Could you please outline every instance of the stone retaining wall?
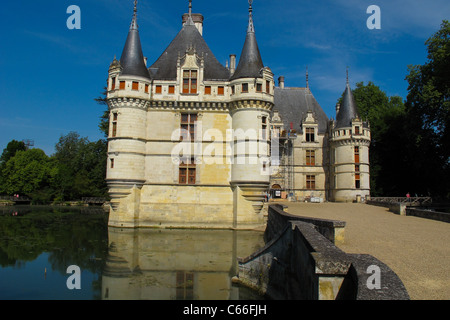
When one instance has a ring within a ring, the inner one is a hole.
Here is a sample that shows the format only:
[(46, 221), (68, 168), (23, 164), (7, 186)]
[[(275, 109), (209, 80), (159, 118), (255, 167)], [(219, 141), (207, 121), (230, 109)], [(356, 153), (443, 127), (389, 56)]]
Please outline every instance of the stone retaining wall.
[(450, 223), (450, 214), (448, 213), (429, 210), (420, 209), (414, 208), (406, 208), (406, 215), (409, 216), (415, 216), (419, 217), (424, 218)]
[(319, 233), (320, 233), (330, 241), (335, 244), (343, 243), (345, 239), (345, 227), (346, 223), (342, 221), (323, 219), (318, 219), (293, 215), (292, 215), (285, 211), (285, 207), (279, 204), (269, 205), (268, 216), (268, 222), (266, 230), (266, 241), (270, 241), (273, 237), (283, 229), (289, 221), (300, 221), (313, 224)]
[[(346, 223), (335, 221), (298, 217), (287, 214), (280, 205), (271, 205), (268, 210), (269, 216), (266, 232), (267, 245), (247, 258), (239, 259), (239, 274), (234, 280), (258, 291), (271, 299), (290, 300), (302, 299), (311, 300), (373, 300), (390, 299), (395, 300), (410, 298), (403, 284), (395, 273), (381, 261), (369, 255), (361, 255), (347, 254), (335, 246), (336, 233), (331, 231), (332, 226), (336, 226), (339, 235)], [(380, 287), (376, 289), (371, 288), (367, 284), (372, 273), (367, 271), (370, 266), (376, 266), (379, 273)], [(309, 222), (301, 220), (307, 218)], [(293, 217), (297, 220), (288, 220)]]
[(392, 202), (393, 203), (369, 200), (366, 204), (389, 208), (389, 211), (400, 215), (409, 216), (415, 216), (423, 218), (435, 220), (445, 222), (450, 222), (450, 214), (448, 213), (431, 210), (427, 210), (416, 206), (410, 207), (408, 203)]
[(367, 204), (389, 208), (389, 211), (401, 215), (406, 215), (406, 213), (407, 203), (391, 202), (383, 202), (377, 201), (370, 200), (366, 201)]

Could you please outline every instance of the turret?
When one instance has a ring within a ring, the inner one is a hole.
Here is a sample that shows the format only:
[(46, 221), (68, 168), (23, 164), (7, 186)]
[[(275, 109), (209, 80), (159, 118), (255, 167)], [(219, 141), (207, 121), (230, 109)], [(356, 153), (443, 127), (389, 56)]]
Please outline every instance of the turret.
[[(149, 73), (146, 67), (142, 51), (137, 22), (137, 0), (134, 4), (134, 14), (120, 61), (115, 58), (109, 67), (109, 76), (107, 98), (110, 114), (110, 124), (108, 144), (107, 182), (111, 199), (110, 225), (114, 225), (114, 221), (121, 221), (119, 226), (133, 225), (139, 210), (135, 210), (134, 205), (136, 201), (131, 199), (139, 194), (139, 190), (145, 182), (145, 150), (146, 128), (146, 110), (149, 103), (151, 82)], [(116, 212), (120, 212), (120, 216), (115, 217)]]
[(370, 142), (370, 127), (368, 123), (361, 120), (356, 102), (349, 84), (347, 70), (347, 83), (343, 95), (342, 102), (337, 110), (336, 119), (332, 124), (331, 131), (331, 165), (332, 169), (331, 186), (332, 200), (339, 202), (348, 202), (359, 201), (370, 196), (369, 150)]
[(269, 175), (270, 141), (269, 126), (270, 115), (273, 105), (273, 74), (269, 68), (264, 67), (256, 39), (252, 11), (252, 1), (249, 1), (249, 19), (246, 37), (238, 65), (230, 79), (231, 93), (231, 109), (234, 137), (234, 155), (231, 178), (231, 183), (237, 193), (241, 192), (243, 197), (251, 202), (255, 211), (258, 215), (263, 205), (264, 193), (268, 189), (270, 174)]

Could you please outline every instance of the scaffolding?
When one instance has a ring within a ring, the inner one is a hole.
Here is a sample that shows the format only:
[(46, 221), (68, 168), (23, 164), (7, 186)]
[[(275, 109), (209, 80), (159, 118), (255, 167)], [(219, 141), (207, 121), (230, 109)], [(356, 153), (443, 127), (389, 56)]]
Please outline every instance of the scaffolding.
[(25, 145), (28, 150), (29, 148), (34, 146), (34, 140), (28, 139), (24, 139), (26, 140), (22, 140), (22, 141)]
[(284, 189), (286, 193), (289, 200), (294, 201), (296, 200), (295, 195), (295, 172), (294, 149), (294, 141), (297, 137), (296, 131), (291, 130), (287, 132), (284, 132), (279, 138), (279, 147), (280, 161), (278, 169), (279, 174), (282, 178)]
[(294, 141), (297, 136), (295, 132), (290, 131), (288, 134), (287, 140), (285, 144), (286, 148), (286, 154), (285, 158), (287, 161), (286, 172), (285, 177), (286, 175), (286, 185), (285, 183), (288, 199), (291, 201), (295, 201), (296, 197), (295, 196), (295, 172), (294, 145)]

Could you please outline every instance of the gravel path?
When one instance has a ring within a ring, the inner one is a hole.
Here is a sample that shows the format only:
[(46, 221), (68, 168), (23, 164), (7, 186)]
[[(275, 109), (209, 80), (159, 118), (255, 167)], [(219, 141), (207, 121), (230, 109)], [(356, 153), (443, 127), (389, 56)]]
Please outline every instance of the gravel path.
[(345, 236), (345, 243), (338, 247), (348, 253), (365, 253), (374, 256), (389, 266), (402, 280), (412, 300), (450, 300), (450, 223), (442, 222), (410, 216), (401, 216), (390, 212), (385, 208), (363, 204), (349, 203), (304, 203), (280, 202), (288, 207), (287, 211), (291, 214), (304, 216), (346, 221)]

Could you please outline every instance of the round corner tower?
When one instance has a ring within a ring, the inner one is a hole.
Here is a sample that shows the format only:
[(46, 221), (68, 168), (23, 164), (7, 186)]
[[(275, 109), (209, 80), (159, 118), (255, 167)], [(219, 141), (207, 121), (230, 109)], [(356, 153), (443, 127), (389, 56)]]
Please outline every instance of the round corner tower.
[(349, 84), (347, 75), (347, 82), (343, 97), (342, 104), (337, 107), (336, 121), (332, 122), (331, 127), (330, 146), (331, 144), (331, 200), (338, 202), (359, 202), (363, 199), (370, 197), (369, 147), (371, 140), (370, 127), (368, 122), (361, 120), (353, 94)]
[(231, 183), (236, 200), (243, 196), (245, 201), (235, 203), (235, 214), (246, 211), (245, 206), (250, 203), (256, 215), (260, 217), (264, 199), (264, 194), (268, 190), (270, 178), (270, 152), (270, 140), (269, 127), (270, 115), (274, 104), (273, 79), (273, 74), (268, 67), (264, 67), (256, 39), (252, 14), (252, 6), (250, 1), (249, 14), (249, 20), (246, 38), (239, 61), (238, 65), (230, 79), (231, 95), (230, 100), (230, 111), (232, 118), (233, 142), (234, 147), (232, 164)]
[(134, 226), (139, 214), (139, 204), (140, 190), (145, 182), (145, 164), (146, 114), (150, 99), (151, 79), (143, 55), (138, 31), (136, 3), (135, 2), (134, 14), (120, 61), (114, 59), (110, 66), (109, 71), (107, 94), (107, 101), (110, 113), (110, 120), (108, 142), (107, 182), (111, 199), (110, 226)]

